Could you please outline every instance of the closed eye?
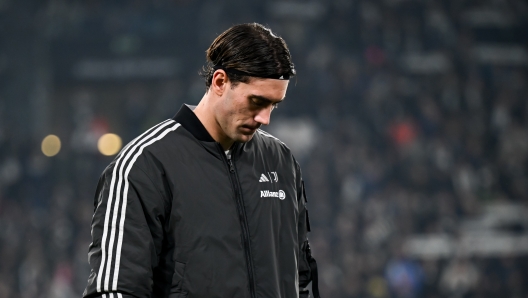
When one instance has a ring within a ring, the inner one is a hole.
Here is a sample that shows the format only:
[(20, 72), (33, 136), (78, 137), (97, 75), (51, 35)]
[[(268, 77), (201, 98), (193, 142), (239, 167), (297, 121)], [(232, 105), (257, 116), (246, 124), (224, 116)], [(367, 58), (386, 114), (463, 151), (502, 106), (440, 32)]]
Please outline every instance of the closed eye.
[(273, 101), (264, 97), (256, 95), (251, 95), (247, 98), (249, 98), (251, 104), (257, 108), (266, 108), (270, 106), (271, 104), (272, 108), (272, 109), (276, 109), (282, 100), (278, 101)]
[(260, 107), (265, 107), (270, 104), (270, 102), (261, 98), (253, 97), (250, 98), (250, 99), (253, 105)]

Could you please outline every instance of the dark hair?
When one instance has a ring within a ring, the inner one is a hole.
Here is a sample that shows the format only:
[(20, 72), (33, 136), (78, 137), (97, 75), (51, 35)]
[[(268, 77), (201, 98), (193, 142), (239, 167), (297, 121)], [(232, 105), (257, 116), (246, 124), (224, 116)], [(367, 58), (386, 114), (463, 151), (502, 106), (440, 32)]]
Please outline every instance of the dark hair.
[(205, 80), (207, 90), (212, 82), (212, 78), (216, 69), (224, 69), (231, 83), (235, 85), (239, 82), (248, 83), (251, 77), (270, 78), (279, 78), (287, 79), (295, 75), (295, 71), (289, 50), (284, 40), (280, 37), (274, 34), (269, 28), (257, 23), (248, 23), (234, 26), (225, 31), (217, 37), (206, 51), (207, 64), (203, 68), (200, 74)]

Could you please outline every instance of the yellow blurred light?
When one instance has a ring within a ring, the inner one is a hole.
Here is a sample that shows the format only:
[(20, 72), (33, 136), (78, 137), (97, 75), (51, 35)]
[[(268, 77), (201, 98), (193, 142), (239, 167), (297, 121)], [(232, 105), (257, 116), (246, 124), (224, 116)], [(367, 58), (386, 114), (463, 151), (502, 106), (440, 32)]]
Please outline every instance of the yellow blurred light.
[(54, 156), (59, 153), (59, 152), (61, 148), (61, 142), (59, 138), (55, 135), (47, 135), (43, 140), (41, 144), (41, 149), (44, 155), (50, 157)]
[(367, 289), (371, 297), (377, 297), (381, 298), (383, 297), (387, 297), (387, 293), (388, 291), (386, 282), (384, 278), (379, 276), (377, 276), (370, 278), (370, 279), (367, 283)]
[(114, 155), (119, 152), (122, 146), (122, 142), (121, 138), (117, 135), (115, 134), (109, 133), (101, 136), (98, 141), (98, 149), (100, 153), (106, 156), (109, 156)]

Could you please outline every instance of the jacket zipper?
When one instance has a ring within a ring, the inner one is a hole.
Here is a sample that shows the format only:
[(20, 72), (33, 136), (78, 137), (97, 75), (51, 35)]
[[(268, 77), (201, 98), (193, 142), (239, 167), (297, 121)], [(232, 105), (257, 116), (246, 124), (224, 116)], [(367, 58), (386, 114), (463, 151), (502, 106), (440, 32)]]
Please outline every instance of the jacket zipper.
[[(241, 224), (246, 259), (249, 281), (249, 286), (250, 294), (252, 298), (256, 298), (255, 283), (254, 277), (254, 273), (253, 269), (254, 267), (252, 259), (250, 243), (250, 236), (248, 222), (243, 201), (241, 189), (236, 170), (234, 163), (231, 157), (226, 157), (227, 163), (231, 179), (230, 179), (235, 193), (235, 197), (237, 205), (237, 210), (239, 215), (239, 219)], [(234, 155), (235, 147), (231, 153), (231, 155)], [(222, 149), (222, 154), (225, 155), (223, 151)]]

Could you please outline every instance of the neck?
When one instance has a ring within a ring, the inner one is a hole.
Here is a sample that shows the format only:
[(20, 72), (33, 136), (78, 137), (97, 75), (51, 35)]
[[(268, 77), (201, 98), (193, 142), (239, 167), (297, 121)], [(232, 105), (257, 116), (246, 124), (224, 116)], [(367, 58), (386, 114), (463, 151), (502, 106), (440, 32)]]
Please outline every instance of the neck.
[(215, 117), (214, 111), (214, 107), (212, 104), (213, 100), (212, 100), (211, 96), (215, 96), (208, 91), (204, 95), (199, 103), (194, 110), (195, 114), (212, 138), (221, 145), (224, 150), (227, 150), (233, 145), (234, 141), (227, 137)]

